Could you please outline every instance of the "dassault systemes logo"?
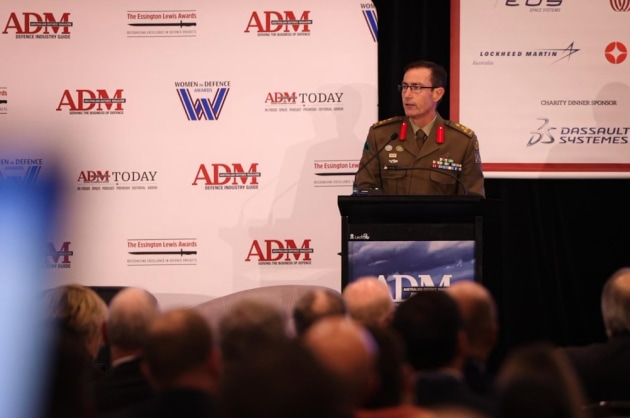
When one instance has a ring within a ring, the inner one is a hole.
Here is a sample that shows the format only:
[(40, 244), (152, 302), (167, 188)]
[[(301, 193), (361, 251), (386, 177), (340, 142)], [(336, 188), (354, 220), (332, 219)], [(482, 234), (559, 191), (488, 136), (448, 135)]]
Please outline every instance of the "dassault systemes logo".
[[(218, 120), (223, 109), (225, 101), (230, 89), (230, 81), (210, 81), (200, 82), (190, 81), (188, 82), (175, 82), (179, 98), (189, 121), (209, 120), (208, 121)], [(192, 98), (191, 89), (193, 93), (210, 93), (214, 92), (214, 99), (204, 98)]]
[(557, 127), (550, 125), (550, 118), (543, 117), (536, 119), (541, 122), (537, 130), (530, 132), (530, 137), (527, 146), (532, 146), (538, 144), (572, 144), (577, 145), (598, 144), (598, 146), (607, 145), (624, 145), (629, 143), (630, 126), (569, 126)]
[(630, 11), (630, 0), (610, 0), (610, 5), (613, 10), (617, 12), (626, 12)]
[(36, 181), (43, 165), (43, 160), (40, 158), (19, 158), (15, 159), (7, 158), (0, 158), (0, 183), (6, 182), (16, 184), (34, 184)]
[(14, 30), (16, 39), (70, 39), (70, 29), (74, 24), (69, 20), (70, 14), (69, 12), (62, 13), (58, 19), (53, 13), (49, 12), (38, 13), (30, 12), (23, 12), (20, 17), (12, 11), (4, 27), (2, 34), (8, 34), (10, 30)]
[(251, 31), (256, 32), (258, 36), (310, 36), (310, 25), (314, 24), (310, 17), (310, 11), (306, 10), (301, 12), (300, 18), (296, 18), (296, 13), (293, 11), (286, 11), (282, 12), (274, 11), (252, 12), (244, 32), (247, 33)]
[(294, 239), (281, 240), (271, 239), (262, 241), (254, 240), (251, 245), (245, 261), (249, 263), (253, 259), (258, 259), (258, 265), (284, 265), (307, 264), (311, 264), (311, 254), (315, 251), (310, 247), (311, 239), (304, 239), (299, 247), (298, 247)]
[(619, 64), (625, 61), (628, 55), (628, 50), (625, 44), (616, 41), (608, 44), (605, 49), (605, 56), (608, 62), (615, 64)]
[(378, 42), (378, 23), (377, 12), (373, 3), (361, 3), (361, 7), (364, 18), (369, 29), (374, 42)]

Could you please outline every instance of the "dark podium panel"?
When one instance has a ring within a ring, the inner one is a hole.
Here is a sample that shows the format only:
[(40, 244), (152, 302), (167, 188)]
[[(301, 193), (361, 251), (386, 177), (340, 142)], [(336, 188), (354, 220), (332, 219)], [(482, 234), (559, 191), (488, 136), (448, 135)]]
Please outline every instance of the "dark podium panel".
[(362, 276), (377, 276), (388, 283), (395, 301), (400, 302), (416, 291), (445, 287), (458, 280), (472, 280), (481, 281), (482, 265), (482, 245), (483, 225), (486, 200), (480, 196), (338, 196), (338, 205), (342, 220), (341, 231), (342, 287)]

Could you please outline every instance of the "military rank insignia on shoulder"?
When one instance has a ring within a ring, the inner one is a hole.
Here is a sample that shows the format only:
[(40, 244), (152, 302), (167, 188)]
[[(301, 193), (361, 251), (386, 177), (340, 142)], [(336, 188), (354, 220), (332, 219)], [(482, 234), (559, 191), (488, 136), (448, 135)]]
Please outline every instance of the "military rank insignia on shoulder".
[(377, 122), (372, 125), (372, 128), (375, 128), (387, 125), (404, 120), (404, 116), (398, 116), (394, 117), (383, 120)]
[(462, 133), (471, 138), (474, 136), (474, 131), (467, 127), (457, 122), (456, 122), (448, 120), (444, 124)]

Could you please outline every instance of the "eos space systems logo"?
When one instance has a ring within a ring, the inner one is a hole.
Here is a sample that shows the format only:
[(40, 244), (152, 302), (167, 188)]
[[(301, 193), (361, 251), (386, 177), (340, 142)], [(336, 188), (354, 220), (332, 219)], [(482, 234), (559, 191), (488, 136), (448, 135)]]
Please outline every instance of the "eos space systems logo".
[(198, 168), (192, 186), (199, 186), (203, 185), (205, 190), (257, 190), (259, 187), (259, 179), (262, 175), (258, 169), (258, 163), (251, 163), (247, 169), (245, 169), (246, 165), (239, 163), (226, 164), (222, 163), (214, 163), (209, 165), (201, 164)]
[[(540, 122), (538, 128), (534, 131), (530, 132), (530, 137), (527, 143), (527, 147), (539, 144), (572, 144), (576, 145), (585, 144), (611, 145), (628, 144), (630, 132), (630, 126), (610, 126), (606, 127), (598, 126), (565, 126), (557, 127), (550, 124), (549, 118), (544, 117), (536, 119)], [(588, 100), (585, 104), (590, 104)]]
[(280, 240), (276, 239), (268, 239), (264, 240), (253, 240), (245, 260), (246, 262), (257, 261), (259, 265), (308, 265), (312, 263), (311, 256), (315, 251), (311, 246), (311, 239), (304, 239), (299, 245), (295, 240), (291, 239)]
[(71, 268), (71, 257), (75, 253), (70, 249), (71, 241), (66, 241), (57, 246), (52, 242), (48, 242), (46, 252), (47, 259), (46, 262), (45, 267), (52, 269), (56, 269)]
[(43, 158), (0, 158), (0, 183), (23, 184), (34, 184), (38, 178), (40, 172), (43, 165)]
[(259, 36), (274, 36), (278, 37), (303, 36), (311, 36), (310, 26), (314, 23), (310, 16), (310, 11), (306, 10), (301, 12), (289, 11), (272, 11), (252, 12), (246, 25), (244, 33), (255, 33)]
[(125, 112), (123, 105), (127, 102), (123, 95), (124, 89), (109, 90), (103, 89), (87, 90), (89, 89), (79, 89), (75, 90), (64, 90), (59, 101), (56, 111), (66, 110), (72, 115), (121, 115)]
[[(205, 81), (201, 82), (193, 81), (174, 82), (182, 106), (189, 121), (201, 121), (199, 120), (213, 121), (218, 120), (222, 112), (225, 101), (230, 89), (230, 81)], [(213, 98), (205, 97), (196, 97), (201, 94), (206, 95), (213, 95)]]
[(528, 8), (529, 12), (538, 12), (542, 13), (555, 12), (559, 12), (561, 11), (560, 7), (562, 6), (563, 0), (504, 0), (504, 5), (511, 7), (523, 7)]
[(84, 191), (98, 191), (127, 190), (157, 190), (158, 188), (156, 179), (158, 171), (131, 171), (97, 170), (84, 170), (79, 173), (77, 180), (77, 190)]
[(70, 19), (70, 13), (66, 12), (56, 15), (51, 12), (36, 13), (34, 12), (23, 12), (20, 14), (11, 12), (4, 26), (2, 34), (15, 33), (15, 39), (70, 39), (70, 33), (73, 23)]

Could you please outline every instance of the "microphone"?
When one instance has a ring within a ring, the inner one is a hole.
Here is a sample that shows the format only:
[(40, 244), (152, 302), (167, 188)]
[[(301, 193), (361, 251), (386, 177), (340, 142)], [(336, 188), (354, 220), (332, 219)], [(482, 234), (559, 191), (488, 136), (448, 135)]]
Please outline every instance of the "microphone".
[(427, 171), (434, 172), (446, 175), (454, 179), (464, 192), (464, 195), (468, 195), (468, 189), (460, 179), (456, 176), (445, 170), (440, 170), (432, 168), (424, 167), (403, 167), (392, 165), (387, 165), (382, 168), (385, 170), (414, 170)]
[[(376, 153), (369, 158), (363, 165), (360, 165), (354, 175), (353, 185), (353, 189), (352, 196), (360, 195), (364, 195), (369, 193), (365, 192), (362, 193), (358, 190), (357, 177), (360, 172), (376, 158), (377, 158), (387, 145), (391, 142), (399, 138), (399, 133), (395, 133), (391, 135), (388, 141), (385, 142), (382, 147), (379, 148)], [(374, 189), (375, 191), (380, 189)]]

